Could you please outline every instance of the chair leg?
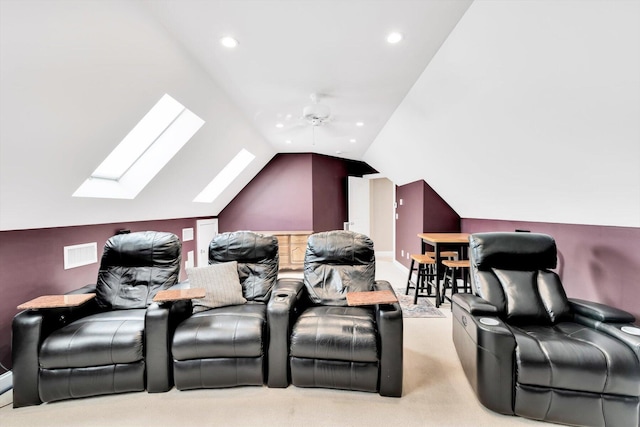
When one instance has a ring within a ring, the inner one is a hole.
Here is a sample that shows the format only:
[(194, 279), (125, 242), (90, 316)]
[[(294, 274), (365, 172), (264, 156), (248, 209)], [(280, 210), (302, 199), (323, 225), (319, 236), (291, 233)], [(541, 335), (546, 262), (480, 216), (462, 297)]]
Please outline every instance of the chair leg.
[(414, 260), (412, 259), (410, 264), (409, 275), (407, 282), (405, 293), (405, 295), (408, 295), (409, 294), (409, 290), (412, 288), (411, 283), (411, 279), (414, 267)]
[(416, 287), (414, 297), (414, 304), (418, 304), (417, 303), (418, 296), (420, 292), (424, 287), (424, 276), (423, 271), (424, 267), (423, 264), (419, 263), (417, 267), (417, 274)]

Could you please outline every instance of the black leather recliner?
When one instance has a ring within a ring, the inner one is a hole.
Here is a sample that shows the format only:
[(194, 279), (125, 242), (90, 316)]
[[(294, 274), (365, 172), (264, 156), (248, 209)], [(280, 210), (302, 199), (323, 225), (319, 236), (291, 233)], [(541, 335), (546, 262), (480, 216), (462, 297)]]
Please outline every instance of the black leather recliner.
[(16, 314), (12, 324), (13, 393), (13, 407), (20, 407), (65, 399), (135, 391), (164, 392), (171, 388), (169, 348), (170, 334), (170, 313), (151, 301), (159, 290), (168, 288), (178, 281), (181, 247), (178, 237), (170, 233), (152, 232), (139, 232), (113, 236), (106, 242), (100, 266), (97, 284), (87, 286), (71, 293), (96, 293), (96, 298), (78, 308), (27, 310)]
[[(373, 243), (367, 236), (349, 231), (332, 231), (313, 234), (309, 238), (304, 261), (304, 287), (300, 288), (288, 313), (292, 322), (289, 352), (291, 383), (300, 387), (318, 387), (377, 392), (384, 396), (400, 397), (402, 393), (403, 355), (403, 325), (402, 312), (399, 304), (352, 307), (347, 306), (346, 293), (354, 291), (393, 290), (388, 281), (375, 281), (375, 259)], [(274, 312), (278, 311), (278, 300), (273, 307)], [(289, 304), (288, 295), (281, 304)], [(282, 307), (281, 313), (288, 312)]]
[[(267, 352), (272, 350), (278, 353), (286, 351), (287, 324), (280, 321), (284, 328), (273, 328), (269, 331), (267, 323), (267, 305), (277, 296), (286, 306), (285, 295), (295, 295), (291, 288), (301, 287), (301, 280), (277, 279), (279, 262), (277, 238), (248, 231), (238, 231), (216, 235), (209, 247), (209, 264), (234, 261), (238, 263), (238, 274), (247, 303), (213, 308), (195, 313), (184, 320), (177, 326), (173, 340), (172, 349), (175, 385), (180, 390), (226, 387), (246, 385), (261, 385), (266, 382)], [(269, 374), (275, 382), (278, 375), (286, 377), (286, 370), (275, 368)]]
[(563, 424), (591, 426), (639, 426), (640, 420), (640, 337), (633, 334), (640, 331), (632, 323), (635, 319), (631, 314), (602, 304), (567, 298), (558, 275), (549, 269), (556, 268), (556, 244), (551, 236), (532, 233), (479, 233), (470, 236), (470, 253), (472, 281), (475, 295), (457, 294), (453, 296), (453, 341), (466, 375), (480, 402), (488, 408), (497, 412)]

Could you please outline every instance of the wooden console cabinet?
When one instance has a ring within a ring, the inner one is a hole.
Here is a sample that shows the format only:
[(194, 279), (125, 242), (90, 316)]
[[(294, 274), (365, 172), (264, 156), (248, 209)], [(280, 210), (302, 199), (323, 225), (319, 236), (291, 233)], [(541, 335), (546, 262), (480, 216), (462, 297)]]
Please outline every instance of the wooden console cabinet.
[(281, 270), (302, 270), (303, 268), (304, 258), (306, 250), (308, 237), (314, 232), (310, 231), (272, 231), (270, 232), (260, 232), (263, 234), (273, 235), (277, 237), (279, 246), (279, 265)]

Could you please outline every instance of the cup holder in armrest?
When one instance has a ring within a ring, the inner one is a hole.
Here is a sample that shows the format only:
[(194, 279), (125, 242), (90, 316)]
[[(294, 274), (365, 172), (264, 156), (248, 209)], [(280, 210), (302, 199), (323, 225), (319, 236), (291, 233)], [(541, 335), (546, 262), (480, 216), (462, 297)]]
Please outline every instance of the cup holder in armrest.
[(286, 299), (289, 295), (288, 294), (280, 293), (275, 295), (275, 300), (278, 301), (282, 301)]
[(628, 326), (624, 326), (620, 329), (625, 333), (637, 336), (640, 336), (640, 328), (636, 327)]
[(496, 326), (500, 324), (501, 323), (497, 320), (492, 318), (480, 318), (480, 323), (487, 326)]

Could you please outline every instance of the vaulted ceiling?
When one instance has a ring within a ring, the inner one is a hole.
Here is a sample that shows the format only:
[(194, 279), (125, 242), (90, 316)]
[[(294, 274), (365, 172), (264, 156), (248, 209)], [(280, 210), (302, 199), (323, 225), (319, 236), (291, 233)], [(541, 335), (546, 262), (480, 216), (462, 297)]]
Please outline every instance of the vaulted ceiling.
[[(580, 1), (310, 0), (152, 0), (146, 1), (0, 0), (0, 230), (154, 219), (217, 215), (277, 152), (313, 152), (365, 161), (398, 185), (425, 179), (462, 217), (626, 226), (640, 227), (640, 1)], [(204, 126), (134, 200), (75, 198), (70, 195), (166, 92), (204, 120)], [(192, 200), (243, 147), (257, 157), (214, 203), (197, 203)], [(300, 117), (313, 92), (332, 111), (329, 122), (315, 128)], [(232, 51), (219, 44), (224, 35), (234, 36), (240, 44)], [(391, 31), (401, 32), (404, 38), (395, 45), (384, 40)]]

